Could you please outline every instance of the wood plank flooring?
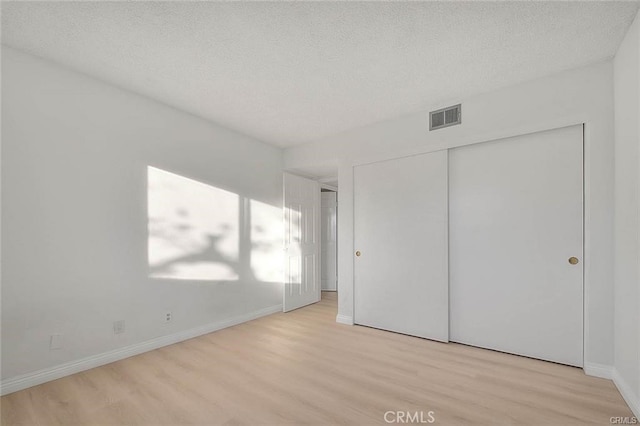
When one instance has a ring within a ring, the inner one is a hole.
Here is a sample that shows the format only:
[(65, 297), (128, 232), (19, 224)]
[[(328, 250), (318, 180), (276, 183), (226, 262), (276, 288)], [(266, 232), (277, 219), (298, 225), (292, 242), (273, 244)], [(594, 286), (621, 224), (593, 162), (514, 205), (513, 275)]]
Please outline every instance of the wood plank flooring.
[(395, 412), (422, 413), (422, 422), (430, 421), (430, 410), (436, 424), (449, 425), (472, 424), (502, 425), (528, 424), (533, 425), (608, 424), (611, 416), (633, 416), (611, 381), (586, 376), (581, 369), (455, 344), (445, 344), (364, 327), (336, 324), (336, 293), (324, 293), (320, 303), (285, 314), (276, 314), (11, 394), (1, 398), (2, 425), (171, 425), (188, 424), (211, 425), (307, 425), (344, 424), (363, 425), (386, 424), (384, 416), (388, 410), (387, 420), (395, 420)]

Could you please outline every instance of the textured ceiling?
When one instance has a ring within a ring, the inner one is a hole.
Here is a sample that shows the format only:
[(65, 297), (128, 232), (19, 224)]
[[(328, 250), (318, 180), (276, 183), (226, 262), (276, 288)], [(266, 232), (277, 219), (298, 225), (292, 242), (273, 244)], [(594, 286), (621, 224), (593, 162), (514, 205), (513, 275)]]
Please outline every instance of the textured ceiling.
[(439, 2), (417, 3), (381, 2), (312, 3), (112, 2), (2, 2), (2, 43), (41, 56), (200, 116), (278, 146), (289, 146), (306, 142), (452, 100), (612, 57), (638, 8), (638, 2)]

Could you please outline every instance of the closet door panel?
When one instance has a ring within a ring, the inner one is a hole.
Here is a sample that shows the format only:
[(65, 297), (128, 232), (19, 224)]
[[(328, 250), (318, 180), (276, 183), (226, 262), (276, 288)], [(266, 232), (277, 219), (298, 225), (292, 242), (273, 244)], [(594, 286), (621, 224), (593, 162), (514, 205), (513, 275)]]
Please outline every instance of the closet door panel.
[(582, 367), (583, 362), (583, 130), (581, 125), (453, 149), (449, 153), (451, 341)]
[(448, 341), (448, 231), (447, 151), (429, 153), (354, 167), (354, 255), (355, 303), (354, 322), (358, 324), (440, 341)]

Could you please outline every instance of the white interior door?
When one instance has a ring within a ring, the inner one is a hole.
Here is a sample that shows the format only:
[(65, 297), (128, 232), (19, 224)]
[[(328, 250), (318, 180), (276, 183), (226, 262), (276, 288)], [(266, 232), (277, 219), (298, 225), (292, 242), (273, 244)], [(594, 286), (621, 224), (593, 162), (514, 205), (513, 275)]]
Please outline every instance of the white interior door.
[[(450, 296), (451, 340), (457, 342), (578, 366), (583, 364), (583, 129), (581, 125), (453, 149), (449, 153), (450, 217)], [(580, 263), (573, 265), (567, 260), (576, 257)]]
[(447, 151), (430, 153), (354, 167), (354, 240), (356, 252), (354, 257), (355, 301), (354, 322), (359, 324), (421, 337), (444, 341), (448, 341), (447, 178)]
[(320, 230), (320, 191), (319, 184), (315, 181), (291, 174), (284, 173), (284, 209), (285, 231), (285, 286), (283, 294), (283, 308), (285, 312), (319, 301), (321, 297), (320, 280), (320, 246), (319, 242)]
[(322, 290), (331, 291), (336, 291), (337, 287), (337, 196), (337, 192), (321, 192), (321, 265), (321, 286)]

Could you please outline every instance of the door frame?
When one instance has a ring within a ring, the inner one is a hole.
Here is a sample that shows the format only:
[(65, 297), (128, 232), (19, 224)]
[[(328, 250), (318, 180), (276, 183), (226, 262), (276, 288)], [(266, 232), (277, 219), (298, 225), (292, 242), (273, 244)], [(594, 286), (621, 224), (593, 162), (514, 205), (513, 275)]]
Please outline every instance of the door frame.
[[(338, 241), (337, 243), (338, 235), (338, 192), (328, 185), (320, 184), (320, 197), (321, 197), (320, 214), (321, 221), (322, 221), (322, 197), (323, 189), (330, 190), (327, 192), (334, 192), (336, 200), (336, 209), (335, 218), (336, 222), (334, 239), (335, 237), (335, 268), (336, 272), (335, 281), (335, 290), (323, 290), (321, 285), (321, 291), (329, 291), (337, 293), (338, 289), (338, 261), (339, 257), (338, 252)], [(322, 264), (323, 258), (322, 254), (323, 250), (323, 237), (321, 236), (319, 240), (320, 248), (320, 266), (321, 264), (320, 279), (322, 284)], [(323, 226), (321, 222), (320, 228), (321, 234), (323, 230)]]
[(320, 182), (319, 184), (320, 186), (320, 190), (325, 189), (338, 193), (338, 187)]
[[(591, 165), (593, 133), (599, 133), (594, 131), (592, 123), (594, 119), (587, 114), (582, 113), (559, 119), (541, 121), (504, 129), (499, 129), (481, 134), (473, 134), (456, 138), (443, 138), (441, 142), (435, 143), (418, 150), (414, 149), (391, 155), (387, 154), (378, 154), (357, 159), (351, 159), (345, 164), (346, 168), (339, 178), (351, 193), (350, 202), (354, 202), (353, 184), (354, 168), (358, 166), (391, 159), (404, 157), (470, 145), (500, 140), (572, 126), (579, 125), (583, 126), (583, 287), (583, 369), (587, 375), (598, 377), (610, 378), (609, 366), (597, 363), (591, 362), (590, 338), (592, 328), (590, 318), (588, 314), (591, 298), (591, 289), (593, 280), (591, 276), (591, 246), (592, 234), (591, 215), (593, 208), (591, 199), (592, 175), (592, 169)], [(351, 256), (350, 263), (350, 274), (348, 283), (343, 279), (342, 286), (349, 285), (351, 292), (351, 300), (343, 300), (351, 305), (351, 318), (338, 313), (335, 320), (339, 323), (353, 325), (353, 313), (355, 309), (355, 282), (353, 274), (355, 260)], [(350, 227), (352, 231), (348, 238), (349, 247), (338, 249), (353, 252), (354, 248), (353, 226), (355, 219), (353, 208)], [(343, 294), (343, 298), (350, 297)]]

